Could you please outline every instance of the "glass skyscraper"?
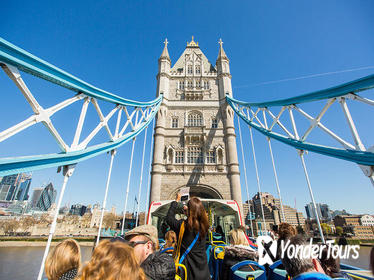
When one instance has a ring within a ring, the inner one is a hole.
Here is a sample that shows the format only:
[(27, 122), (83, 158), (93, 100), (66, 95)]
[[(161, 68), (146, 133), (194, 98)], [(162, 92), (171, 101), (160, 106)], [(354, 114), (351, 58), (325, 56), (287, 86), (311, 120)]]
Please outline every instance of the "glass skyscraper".
[(49, 183), (42, 191), (40, 195), (39, 199), (36, 205), (36, 207), (40, 209), (42, 211), (47, 211), (55, 201), (57, 193), (57, 191), (53, 188), (53, 184), (51, 183)]
[(14, 201), (15, 200), (28, 200), (29, 197), (28, 194), (31, 182), (31, 175), (24, 173), (20, 173), (18, 174), (9, 175), (3, 177), (0, 182), (0, 200)]

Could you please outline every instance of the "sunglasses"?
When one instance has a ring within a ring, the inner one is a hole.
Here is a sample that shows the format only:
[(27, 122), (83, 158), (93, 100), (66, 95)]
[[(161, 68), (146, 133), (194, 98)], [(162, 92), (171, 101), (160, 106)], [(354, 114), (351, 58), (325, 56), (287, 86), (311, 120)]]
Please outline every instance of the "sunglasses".
[(129, 245), (130, 246), (134, 248), (136, 246), (140, 244), (145, 244), (149, 242), (150, 241), (132, 241), (128, 243)]

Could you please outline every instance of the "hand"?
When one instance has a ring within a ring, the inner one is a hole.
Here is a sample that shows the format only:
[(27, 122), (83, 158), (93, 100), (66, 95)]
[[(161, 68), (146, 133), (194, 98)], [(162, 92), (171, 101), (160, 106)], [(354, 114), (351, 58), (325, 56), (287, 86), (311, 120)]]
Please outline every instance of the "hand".
[(180, 202), (181, 200), (181, 195), (179, 191), (176, 196), (176, 202)]

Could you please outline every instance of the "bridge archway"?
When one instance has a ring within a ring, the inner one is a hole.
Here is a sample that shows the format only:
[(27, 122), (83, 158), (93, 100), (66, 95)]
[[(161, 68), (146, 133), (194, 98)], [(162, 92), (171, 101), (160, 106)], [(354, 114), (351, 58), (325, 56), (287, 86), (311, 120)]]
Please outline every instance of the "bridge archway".
[(172, 200), (175, 199), (176, 195), (182, 187), (190, 187), (190, 196), (195, 196), (200, 198), (211, 199), (223, 199), (223, 196), (214, 188), (208, 185), (200, 184), (197, 184), (193, 185), (185, 185), (178, 187), (171, 192), (168, 198), (168, 199)]

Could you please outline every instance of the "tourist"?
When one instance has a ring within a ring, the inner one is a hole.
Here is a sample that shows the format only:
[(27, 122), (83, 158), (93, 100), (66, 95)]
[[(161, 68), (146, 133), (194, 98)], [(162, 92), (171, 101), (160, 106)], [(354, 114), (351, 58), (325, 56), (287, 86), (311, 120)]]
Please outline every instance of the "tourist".
[(353, 280), (353, 278), (351, 277), (346, 273), (340, 270), (340, 257), (334, 258), (331, 253), (330, 256), (329, 256), (327, 247), (322, 250), (321, 258), (319, 260), (324, 271), (324, 272), (332, 278), (343, 278), (351, 280)]
[(220, 235), (220, 239), (218, 240), (225, 242), (226, 240), (225, 241), (225, 236), (222, 226), (219, 224), (218, 224), (215, 230), (216, 233)]
[[(192, 197), (184, 208), (187, 217), (187, 221), (181, 220), (177, 220), (175, 217), (178, 204), (180, 202), (181, 196), (179, 192), (176, 199), (177, 200), (172, 202), (167, 214), (166, 220), (171, 229), (175, 231), (178, 237), (178, 242), (180, 242), (180, 248), (176, 247), (174, 251), (176, 262), (180, 262), (187, 267), (187, 279), (196, 280), (203, 280), (210, 279), (210, 275), (208, 267), (206, 251), (206, 237), (209, 227), (208, 217), (201, 201), (196, 197)], [(190, 248), (189, 252), (185, 254), (188, 248)], [(183, 228), (182, 232), (179, 231)], [(181, 241), (179, 239), (181, 235)]]
[(282, 240), (285, 241), (294, 236), (297, 234), (296, 230), (293, 226), (288, 223), (282, 223), (278, 226), (278, 230), (277, 235), (278, 233), (277, 249), (276, 260), (282, 259), (281, 258), (281, 246)]
[(177, 241), (177, 237), (175, 232), (171, 230), (170, 230), (166, 233), (165, 238), (166, 242), (164, 247), (165, 249), (168, 248), (175, 248)]
[(278, 227), (278, 231), (277, 233), (279, 237), (278, 240), (286, 240), (293, 236), (294, 236), (297, 234), (296, 230), (293, 226), (288, 223), (280, 223)]
[[(319, 259), (314, 259), (306, 257), (299, 257), (299, 255), (295, 255), (290, 258), (288, 256), (288, 252), (286, 252), (282, 258), (282, 262), (289, 276), (295, 280), (297, 280), (298, 276), (302, 276), (303, 279), (332, 279), (325, 274), (318, 260)], [(307, 246), (308, 245), (305, 240), (301, 235), (296, 235), (289, 238), (289, 244), (287, 248), (291, 246), (294, 247), (297, 245)]]
[(82, 271), (81, 280), (110, 280), (114, 279), (129, 280), (146, 280), (145, 275), (138, 263), (134, 253), (134, 249), (125, 243), (120, 241), (111, 242), (110, 240), (102, 240), (94, 250), (91, 260), (87, 264)]
[(251, 247), (245, 234), (242, 228), (238, 228), (233, 230), (229, 234), (229, 241), (230, 245), (225, 247), (225, 251), (224, 256), (222, 268), (219, 279), (230, 279), (231, 267), (237, 263), (245, 260), (249, 260), (258, 261), (258, 253)]
[(158, 247), (158, 236), (156, 227), (149, 225), (143, 225), (135, 228), (129, 231), (125, 234), (125, 238), (134, 249), (135, 255), (137, 259), (145, 273), (148, 279), (159, 280), (157, 279), (168, 280), (174, 280), (176, 271), (174, 262), (172, 257), (165, 253), (157, 251)]
[(252, 241), (247, 234), (247, 230), (246, 227), (241, 225), (242, 226), (240, 226), (236, 229), (243, 231), (244, 234), (249, 244), (249, 246), (251, 246), (253, 248), (257, 246), (252, 242)]
[(270, 235), (273, 240), (277, 240), (278, 238), (278, 225), (272, 225), (272, 227), (270, 231)]
[(66, 239), (57, 245), (53, 251), (51, 251), (46, 260), (45, 267), (45, 273), (48, 279), (49, 280), (65, 280), (74, 279), (77, 275), (81, 265), (81, 257), (80, 246), (75, 240), (71, 239)]

